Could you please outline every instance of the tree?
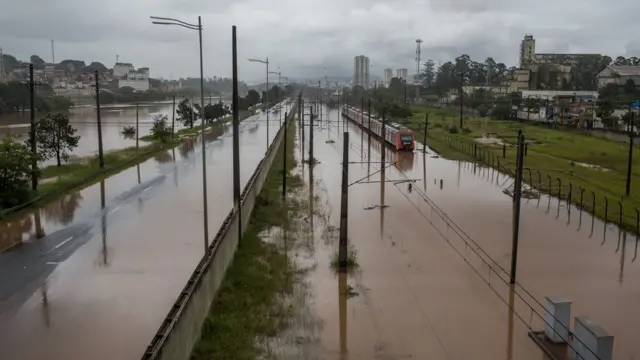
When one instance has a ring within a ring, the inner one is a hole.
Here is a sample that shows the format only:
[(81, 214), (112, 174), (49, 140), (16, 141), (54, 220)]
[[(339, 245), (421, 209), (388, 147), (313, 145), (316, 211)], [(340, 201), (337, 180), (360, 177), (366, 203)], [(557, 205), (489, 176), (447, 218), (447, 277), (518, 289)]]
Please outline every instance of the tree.
[(185, 126), (187, 126), (192, 129), (194, 125), (194, 119), (198, 117), (193, 108), (189, 103), (189, 99), (185, 99), (179, 103), (176, 111), (177, 119), (180, 122)]
[[(56, 113), (48, 115), (39, 121), (36, 126), (36, 137), (39, 153), (42, 159), (47, 159), (55, 157), (57, 162), (57, 166), (61, 166), (61, 160), (68, 161), (70, 151), (77, 147), (80, 136), (73, 136), (78, 131), (70, 125), (68, 116), (61, 113)], [(29, 139), (26, 143), (30, 143)]]
[(30, 58), (30, 62), (33, 64), (35, 69), (40, 69), (38, 70), (44, 69), (45, 62), (43, 59), (36, 55), (32, 55)]
[(247, 99), (248, 106), (250, 107), (255, 105), (259, 103), (260, 101), (260, 95), (256, 90), (250, 89), (252, 90), (249, 90), (245, 98)]
[(430, 88), (434, 85), (436, 78), (436, 73), (435, 64), (433, 60), (429, 59), (425, 63), (423, 67), (424, 68), (422, 76), (423, 78), (423, 84), (426, 88)]
[(152, 117), (153, 123), (151, 130), (151, 134), (154, 139), (157, 139), (164, 143), (171, 135), (171, 131), (167, 125), (168, 120), (168, 116), (164, 114), (157, 114)]
[[(35, 154), (32, 154), (27, 146), (17, 141), (17, 139), (11, 136), (7, 136), (0, 143), (0, 207), (7, 208), (18, 205), (28, 200), (30, 196), (31, 166), (32, 159)], [(34, 175), (39, 177), (39, 174)]]
[(119, 87), (118, 91), (123, 94), (131, 94), (135, 92), (135, 90), (133, 87), (125, 86), (124, 86), (120, 88)]
[(231, 114), (230, 107), (221, 102), (204, 106), (204, 118), (207, 123), (211, 123), (215, 120), (217, 120)]

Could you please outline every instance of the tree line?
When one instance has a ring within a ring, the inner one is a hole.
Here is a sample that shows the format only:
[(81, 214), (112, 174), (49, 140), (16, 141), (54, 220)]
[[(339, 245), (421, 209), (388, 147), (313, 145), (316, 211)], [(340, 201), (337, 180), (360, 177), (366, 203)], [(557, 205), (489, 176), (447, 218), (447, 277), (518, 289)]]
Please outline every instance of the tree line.
[[(28, 110), (30, 107), (30, 93), (28, 84), (17, 81), (11, 81), (6, 83), (0, 83), (0, 115), (13, 113)], [(73, 104), (70, 100), (62, 96), (57, 96), (49, 85), (46, 84), (36, 85), (36, 91), (34, 101), (34, 106), (36, 110), (40, 112), (61, 111), (67, 111)]]
[[(428, 60), (424, 63), (421, 75), (421, 84), (426, 93), (441, 95), (462, 85), (474, 85), (478, 86), (493, 85), (500, 85), (512, 77), (517, 67), (508, 67), (503, 63), (497, 62), (491, 57), (486, 58), (483, 62), (473, 60), (468, 54), (462, 54), (452, 61), (448, 61), (437, 66), (433, 60)], [(597, 91), (598, 87), (596, 75), (608, 65), (619, 65), (640, 66), (640, 59), (636, 57), (627, 58), (620, 56), (614, 58), (604, 55), (582, 56), (576, 57), (559, 55), (554, 61), (557, 65), (570, 66), (570, 75), (567, 80), (557, 66), (552, 64), (539, 64), (535, 72), (532, 87), (539, 90)]]

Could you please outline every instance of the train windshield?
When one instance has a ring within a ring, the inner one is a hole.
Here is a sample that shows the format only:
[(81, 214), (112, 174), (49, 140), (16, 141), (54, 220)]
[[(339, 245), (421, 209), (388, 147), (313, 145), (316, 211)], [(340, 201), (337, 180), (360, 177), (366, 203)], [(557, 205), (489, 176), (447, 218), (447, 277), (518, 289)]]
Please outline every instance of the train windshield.
[(412, 144), (413, 140), (413, 136), (410, 134), (401, 134), (400, 138), (401, 138), (402, 143), (406, 145), (407, 144)]

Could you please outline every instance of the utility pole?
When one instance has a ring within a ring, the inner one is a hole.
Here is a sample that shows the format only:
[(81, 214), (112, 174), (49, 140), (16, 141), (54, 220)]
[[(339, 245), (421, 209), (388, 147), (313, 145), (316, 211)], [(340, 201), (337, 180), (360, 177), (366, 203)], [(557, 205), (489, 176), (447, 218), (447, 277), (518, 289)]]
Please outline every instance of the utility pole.
[(428, 112), (425, 116), (425, 125), (424, 134), (423, 153), (427, 152), (426, 151), (427, 144), (428, 130), (428, 126), (429, 114)]
[(631, 178), (632, 166), (633, 151), (634, 143), (634, 113), (630, 111), (630, 126), (629, 137), (630, 145), (629, 143), (628, 164), (627, 168), (626, 189), (626, 196), (630, 195)]
[(460, 82), (459, 94), (460, 108), (460, 113), (459, 126), (460, 130), (462, 129), (463, 125), (463, 91), (464, 75), (464, 71), (461, 71)]
[(176, 138), (175, 137), (175, 107), (176, 103), (175, 102), (176, 98), (174, 94), (173, 98), (172, 113), (172, 139)]
[(136, 155), (139, 155), (139, 104), (140, 103), (136, 102)]
[(313, 164), (314, 159), (313, 154), (313, 139), (314, 121), (313, 116), (314, 118), (313, 111), (313, 106), (310, 106), (310, 124), (309, 145), (309, 163), (311, 167)]
[(33, 64), (29, 64), (29, 78), (30, 106), (30, 141), (32, 156), (32, 160), (31, 164), (32, 172), (31, 176), (32, 184), (32, 190), (37, 192), (38, 182), (37, 174), (38, 172), (37, 156), (36, 137), (35, 105), (35, 87), (36, 85), (34, 81), (34, 68)]
[(385, 120), (386, 114), (386, 110), (382, 110), (382, 127), (381, 134), (382, 138), (381, 147), (381, 169), (384, 169), (385, 167), (386, 160), (385, 159), (386, 151), (385, 147), (386, 131), (386, 118)]
[(371, 141), (371, 99), (368, 99), (368, 159), (370, 155)]
[(519, 238), (520, 206), (521, 208), (521, 195), (524, 154), (524, 137), (519, 129), (518, 136), (517, 153), (515, 178), (513, 200), (514, 204), (513, 211), (513, 226), (511, 263), (510, 284), (516, 284), (517, 257)]
[(283, 159), (282, 182), (282, 195), (283, 201), (286, 197), (286, 187), (287, 167), (287, 163), (286, 159), (287, 155), (287, 117), (288, 113), (285, 112), (284, 132), (283, 147)]
[(95, 78), (96, 103), (97, 116), (98, 136), (99, 158), (99, 165), (100, 169), (104, 169), (104, 159), (103, 146), (102, 135), (101, 122), (100, 99), (100, 93), (99, 74), (97, 69), (94, 74)]
[(233, 182), (234, 208), (238, 215), (238, 244), (240, 244), (242, 239), (242, 231), (243, 227), (241, 205), (240, 178), (240, 165), (239, 142), (239, 102), (238, 79), (237, 50), (236, 25), (232, 26), (232, 89), (233, 137)]
[(345, 270), (347, 266), (348, 254), (348, 187), (348, 179), (349, 147), (349, 133), (348, 131), (343, 134), (343, 149), (342, 172), (341, 199), (340, 222), (339, 249), (339, 267), (341, 270)]

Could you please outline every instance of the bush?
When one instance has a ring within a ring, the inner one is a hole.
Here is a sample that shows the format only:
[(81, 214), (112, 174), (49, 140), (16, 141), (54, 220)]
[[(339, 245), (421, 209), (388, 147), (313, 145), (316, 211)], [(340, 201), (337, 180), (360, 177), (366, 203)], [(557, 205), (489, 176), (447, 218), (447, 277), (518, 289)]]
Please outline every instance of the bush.
[(458, 128), (454, 125), (450, 127), (449, 126), (448, 132), (452, 134), (456, 134), (460, 132), (459, 131)]
[(151, 129), (151, 134), (154, 139), (157, 139), (163, 142), (166, 142), (168, 138), (172, 135), (171, 129), (167, 125), (168, 116), (163, 114), (158, 114), (153, 116), (153, 125)]
[(19, 142), (14, 138), (10, 136), (4, 139), (0, 144), (0, 206), (7, 208), (15, 206), (25, 202), (30, 198), (31, 194), (30, 188), (31, 174), (31, 165), (34, 154), (32, 154), (27, 146)]

